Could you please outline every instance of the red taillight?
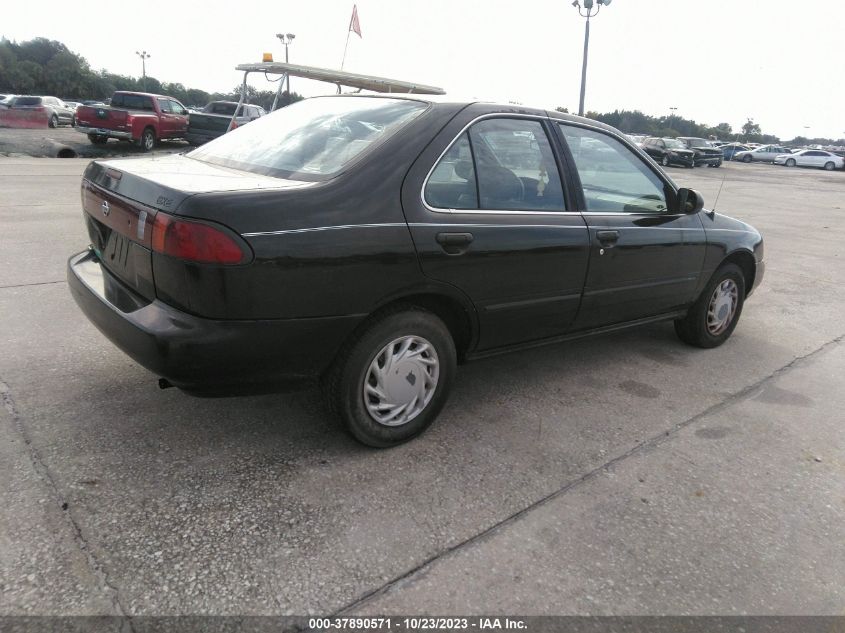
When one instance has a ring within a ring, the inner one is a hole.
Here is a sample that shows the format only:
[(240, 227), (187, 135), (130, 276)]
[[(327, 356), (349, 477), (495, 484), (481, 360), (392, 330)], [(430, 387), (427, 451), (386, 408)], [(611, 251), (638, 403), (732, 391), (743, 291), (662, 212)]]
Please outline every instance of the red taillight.
[(245, 258), (245, 252), (237, 242), (224, 231), (204, 223), (181, 220), (159, 211), (155, 216), (152, 232), (152, 247), (155, 252), (186, 260), (203, 263), (232, 264), (240, 264)]

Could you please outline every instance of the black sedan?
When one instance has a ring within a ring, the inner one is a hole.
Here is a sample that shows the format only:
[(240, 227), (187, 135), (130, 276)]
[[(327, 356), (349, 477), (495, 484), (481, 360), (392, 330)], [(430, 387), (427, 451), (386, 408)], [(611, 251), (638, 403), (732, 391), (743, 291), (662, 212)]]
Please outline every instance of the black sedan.
[(652, 137), (646, 139), (642, 144), (642, 149), (663, 166), (679, 165), (691, 168), (695, 166), (695, 152), (687, 148), (685, 144), (676, 139), (670, 138), (660, 138)]
[(82, 181), (82, 199), (91, 246), (68, 260), (68, 277), (74, 298), (87, 316), (109, 339), (169, 385), (196, 393), (223, 395), (318, 378), (331, 405), (355, 437), (371, 446), (390, 446), (410, 439), (431, 424), (446, 402), (459, 363), (499, 353), (657, 321), (672, 320), (682, 341), (707, 349), (724, 343), (736, 328), (745, 300), (763, 277), (763, 240), (752, 226), (702, 209), (703, 199), (694, 190), (679, 188), (642, 152), (615, 129), (587, 119), (519, 106), (425, 100), (417, 97), (333, 96), (302, 101), (233, 131), (185, 155), (91, 162)]

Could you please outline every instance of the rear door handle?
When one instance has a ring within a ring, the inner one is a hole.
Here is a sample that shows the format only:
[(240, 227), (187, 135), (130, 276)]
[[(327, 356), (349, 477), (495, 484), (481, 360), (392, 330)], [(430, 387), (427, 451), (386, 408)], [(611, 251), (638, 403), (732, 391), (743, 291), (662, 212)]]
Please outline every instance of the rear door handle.
[(596, 237), (600, 244), (605, 247), (610, 247), (614, 246), (617, 242), (619, 238), (619, 231), (613, 230), (602, 230), (596, 232)]
[(464, 233), (442, 232), (436, 234), (436, 240), (447, 254), (455, 255), (463, 253), (472, 242), (475, 237), (470, 233)]

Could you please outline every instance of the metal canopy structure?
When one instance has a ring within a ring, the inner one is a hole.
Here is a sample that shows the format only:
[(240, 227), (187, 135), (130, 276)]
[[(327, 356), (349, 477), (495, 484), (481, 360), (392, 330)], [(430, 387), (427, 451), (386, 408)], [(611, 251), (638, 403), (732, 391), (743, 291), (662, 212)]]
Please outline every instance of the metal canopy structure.
[(252, 73), (258, 73), (279, 75), (279, 85), (270, 112), (275, 110), (286, 79), (291, 76), (314, 80), (334, 84), (339, 94), (342, 86), (382, 93), (444, 95), (445, 91), (441, 88), (417, 83), (374, 76), (352, 73), (330, 69), (278, 62), (239, 64), (235, 69), (244, 73), (240, 99), (229, 125), (230, 130), (245, 99), (248, 76)]
[(442, 95), (446, 92), (441, 88), (418, 83), (328, 69), (278, 62), (263, 62), (265, 63), (241, 64), (235, 68), (246, 73), (257, 72), (298, 77), (331, 83), (337, 85), (383, 93), (396, 93)]

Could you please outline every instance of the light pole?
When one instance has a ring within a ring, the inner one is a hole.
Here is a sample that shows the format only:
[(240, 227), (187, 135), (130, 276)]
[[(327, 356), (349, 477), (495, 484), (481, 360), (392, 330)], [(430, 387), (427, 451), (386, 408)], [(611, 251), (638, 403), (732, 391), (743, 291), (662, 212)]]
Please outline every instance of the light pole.
[(144, 50), (145, 51), (136, 51), (136, 55), (140, 56), (142, 63), (142, 68), (143, 88), (146, 93), (146, 89), (146, 83), (145, 60), (152, 56)]
[[(612, 0), (583, 0), (583, 11), (580, 0), (573, 0), (572, 6), (577, 8), (581, 17), (586, 18), (582, 71), (579, 107), (579, 116), (584, 116), (584, 105), (589, 39), (590, 18), (597, 15), (602, 5), (608, 6)], [(596, 10), (593, 12), (594, 4)]]
[(671, 113), (669, 118), (670, 124), (670, 126), (672, 121), (673, 121), (675, 117), (675, 113), (678, 108), (676, 107), (669, 107)]
[[(296, 34), (288, 33), (286, 34), (278, 33), (277, 32), (276, 37), (280, 39), (285, 48), (285, 63), (288, 63), (289, 59), (288, 54), (288, 48), (294, 39)], [(288, 72), (286, 75), (286, 90), (290, 99), (290, 87), (289, 80), (290, 76)]]

